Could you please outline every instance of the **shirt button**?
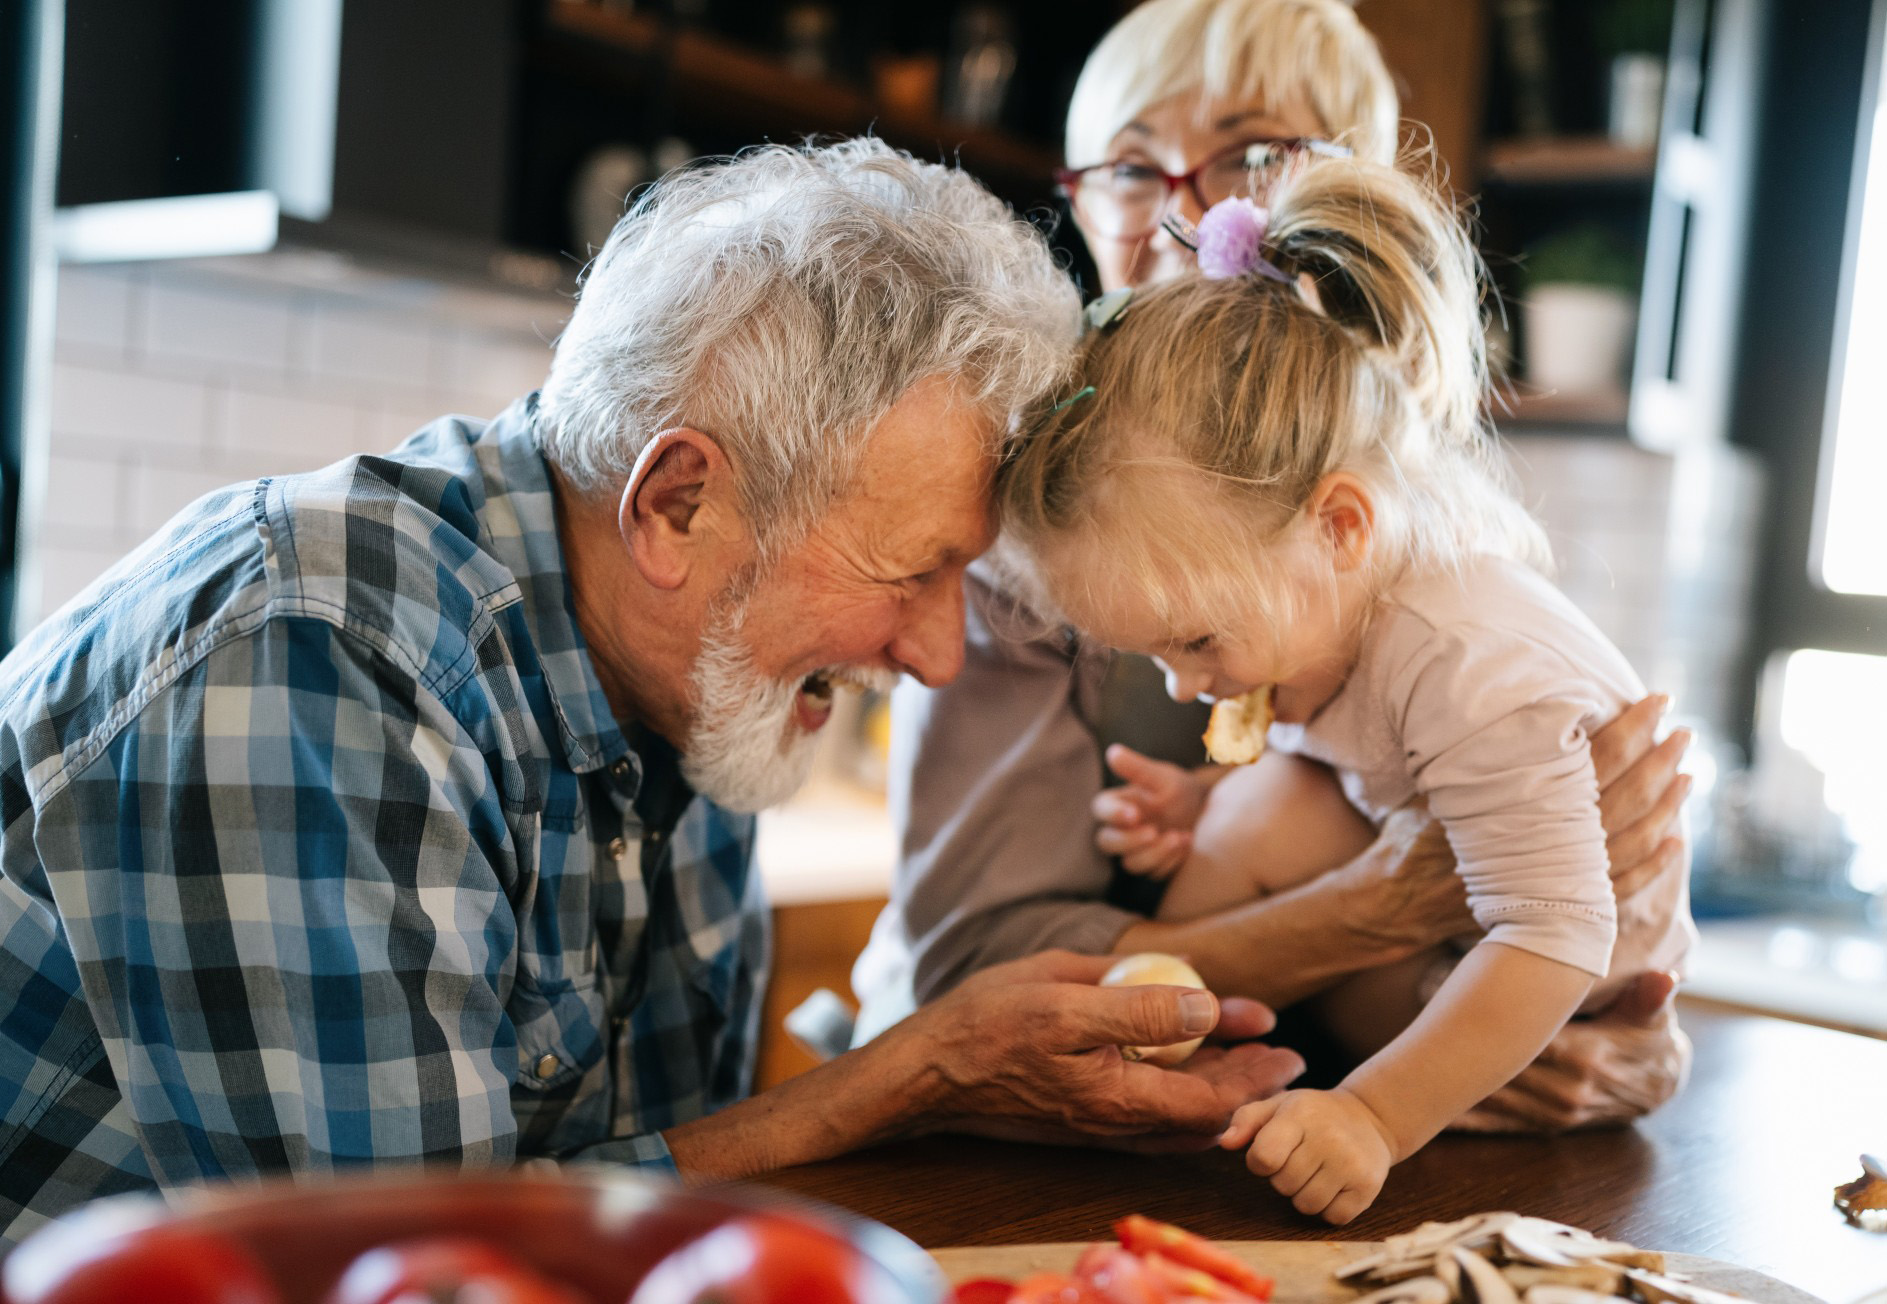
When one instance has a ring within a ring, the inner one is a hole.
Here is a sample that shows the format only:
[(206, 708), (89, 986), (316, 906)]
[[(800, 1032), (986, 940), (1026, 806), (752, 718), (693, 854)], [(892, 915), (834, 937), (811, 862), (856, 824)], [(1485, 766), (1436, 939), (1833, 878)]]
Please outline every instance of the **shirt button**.
[(560, 1068), (560, 1062), (557, 1056), (553, 1054), (545, 1054), (536, 1061), (533, 1072), (539, 1081), (546, 1081), (554, 1076)]
[(620, 836), (611, 840), (608, 846), (608, 851), (613, 860), (621, 861), (625, 857), (628, 847), (626, 840)]
[(618, 778), (624, 778), (630, 775), (631, 765), (627, 758), (622, 758), (612, 764), (610, 768), (611, 774)]

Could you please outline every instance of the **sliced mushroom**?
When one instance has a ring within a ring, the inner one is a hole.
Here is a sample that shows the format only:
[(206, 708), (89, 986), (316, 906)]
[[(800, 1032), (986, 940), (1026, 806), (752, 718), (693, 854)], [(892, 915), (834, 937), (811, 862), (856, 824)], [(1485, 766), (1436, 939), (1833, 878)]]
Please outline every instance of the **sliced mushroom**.
[(1430, 1276), (1419, 1276), (1406, 1279), (1382, 1288), (1349, 1302), (1349, 1304), (1450, 1304), (1452, 1296), (1448, 1288), (1437, 1278)]
[(1682, 1278), (1650, 1271), (1632, 1269), (1625, 1274), (1634, 1287), (1634, 1293), (1649, 1304), (1748, 1304), (1740, 1297), (1705, 1287)]
[(1502, 1242), (1509, 1256), (1523, 1262), (1556, 1267), (1601, 1261), (1654, 1270), (1662, 1270), (1664, 1258), (1655, 1252), (1643, 1250), (1624, 1242), (1602, 1240), (1580, 1229), (1540, 1218), (1519, 1218), (1504, 1227), (1501, 1233)]
[(1618, 1297), (1612, 1294), (1557, 1284), (1543, 1283), (1531, 1287), (1524, 1292), (1524, 1304), (1617, 1304)]
[(1565, 1266), (1543, 1266), (1521, 1263), (1509, 1264), (1503, 1268), (1503, 1274), (1516, 1289), (1528, 1295), (1537, 1287), (1548, 1286), (1607, 1296), (1620, 1295), (1624, 1284), (1624, 1270), (1607, 1262)]
[(1354, 1261), (1338, 1271), (1337, 1277), (1343, 1281), (1362, 1280), (1385, 1282), (1434, 1273), (1436, 1257), (1457, 1245), (1477, 1249), (1490, 1245), (1505, 1227), (1518, 1220), (1518, 1214), (1497, 1212), (1472, 1216), (1452, 1222), (1427, 1222), (1409, 1232), (1386, 1238), (1380, 1252)]
[(1462, 1298), (1462, 1267), (1453, 1246), (1436, 1255), (1433, 1268), (1434, 1275), (1448, 1288), (1451, 1298), (1458, 1300)]
[(1520, 1304), (1519, 1296), (1513, 1287), (1487, 1259), (1471, 1250), (1457, 1246), (1452, 1251), (1452, 1256), (1469, 1288), (1472, 1304)]
[(1415, 1257), (1380, 1254), (1368, 1256), (1344, 1267), (1336, 1273), (1337, 1279), (1359, 1286), (1369, 1286), (1402, 1281), (1416, 1277), (1434, 1275), (1435, 1259), (1433, 1255)]

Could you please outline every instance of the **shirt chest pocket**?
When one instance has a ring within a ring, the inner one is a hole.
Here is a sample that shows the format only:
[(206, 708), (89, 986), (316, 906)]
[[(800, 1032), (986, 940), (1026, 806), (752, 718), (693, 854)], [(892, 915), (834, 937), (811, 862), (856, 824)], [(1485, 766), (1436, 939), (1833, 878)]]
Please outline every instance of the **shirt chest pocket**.
[(517, 1061), (512, 1089), (530, 1097), (567, 1098), (578, 1093), (588, 1075), (606, 1071), (607, 1029), (605, 998), (593, 970), (584, 981), (566, 981), (543, 989), (521, 980), (514, 987), (507, 1008), (517, 1039)]
[(517, 1065), (513, 1076), (514, 1092), (530, 1097), (562, 1098), (576, 1092), (588, 1075), (605, 1071), (608, 1021), (604, 984), (600, 982), (592, 895), (594, 871), (590, 829), (573, 787), (565, 793), (553, 782), (544, 814), (537, 821), (535, 889), (521, 923), (517, 975), (506, 1007), (517, 1039)]

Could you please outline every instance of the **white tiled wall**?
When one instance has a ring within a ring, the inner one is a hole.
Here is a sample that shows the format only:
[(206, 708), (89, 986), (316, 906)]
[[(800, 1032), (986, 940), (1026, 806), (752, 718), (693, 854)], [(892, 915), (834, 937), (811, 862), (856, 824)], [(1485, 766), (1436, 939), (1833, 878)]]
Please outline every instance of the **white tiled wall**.
[(24, 506), (29, 539), (26, 618), (50, 613), (196, 497), (237, 480), (312, 469), (353, 453), (389, 449), (422, 424), (449, 411), (488, 416), (542, 382), (568, 303), (556, 298), (530, 299), (355, 272), (329, 287), (277, 254), (261, 259), (61, 269), (50, 405), (50, 444), (39, 491)]
[[(450, 411), (489, 416), (542, 381), (567, 302), (470, 291), (402, 278), (351, 274), (342, 289), (323, 286), (320, 266), (271, 257), (61, 270), (50, 416), (51, 441), (42, 492), (26, 505), (31, 541), (28, 599), (39, 614), (53, 611), (195, 497), (234, 481), (313, 468), (355, 452), (389, 449), (426, 421)], [(1527, 502), (1545, 521), (1560, 565), (1559, 583), (1622, 649), (1651, 686), (1677, 693), (1685, 712), (1715, 721), (1724, 711), (1746, 617), (1760, 483), (1747, 460), (1728, 450), (1673, 457), (1647, 452), (1621, 439), (1530, 434), (1509, 441)]]
[(1755, 460), (1731, 448), (1705, 448), (1673, 456), (1645, 451), (1623, 439), (1585, 435), (1530, 434), (1507, 440), (1525, 500), (1546, 526), (1559, 567), (1558, 584), (1623, 651), (1650, 688), (1673, 694), (1679, 715), (1720, 729), (1732, 721), (1738, 699), (1738, 661), (1746, 644), (1762, 486)]

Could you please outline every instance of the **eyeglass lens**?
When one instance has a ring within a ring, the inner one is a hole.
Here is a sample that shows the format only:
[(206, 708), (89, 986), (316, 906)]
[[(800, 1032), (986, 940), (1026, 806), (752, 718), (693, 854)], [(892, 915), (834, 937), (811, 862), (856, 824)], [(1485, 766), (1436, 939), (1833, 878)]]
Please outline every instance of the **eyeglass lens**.
[[(1125, 161), (1084, 171), (1071, 199), (1084, 224), (1103, 236), (1130, 238), (1153, 232), (1168, 211), (1171, 194), (1163, 172), (1149, 165)], [(1292, 153), (1288, 147), (1274, 142), (1255, 142), (1240, 150), (1228, 150), (1206, 163), (1197, 174), (1197, 197), (1206, 207), (1230, 197), (1249, 197), (1270, 187)]]

